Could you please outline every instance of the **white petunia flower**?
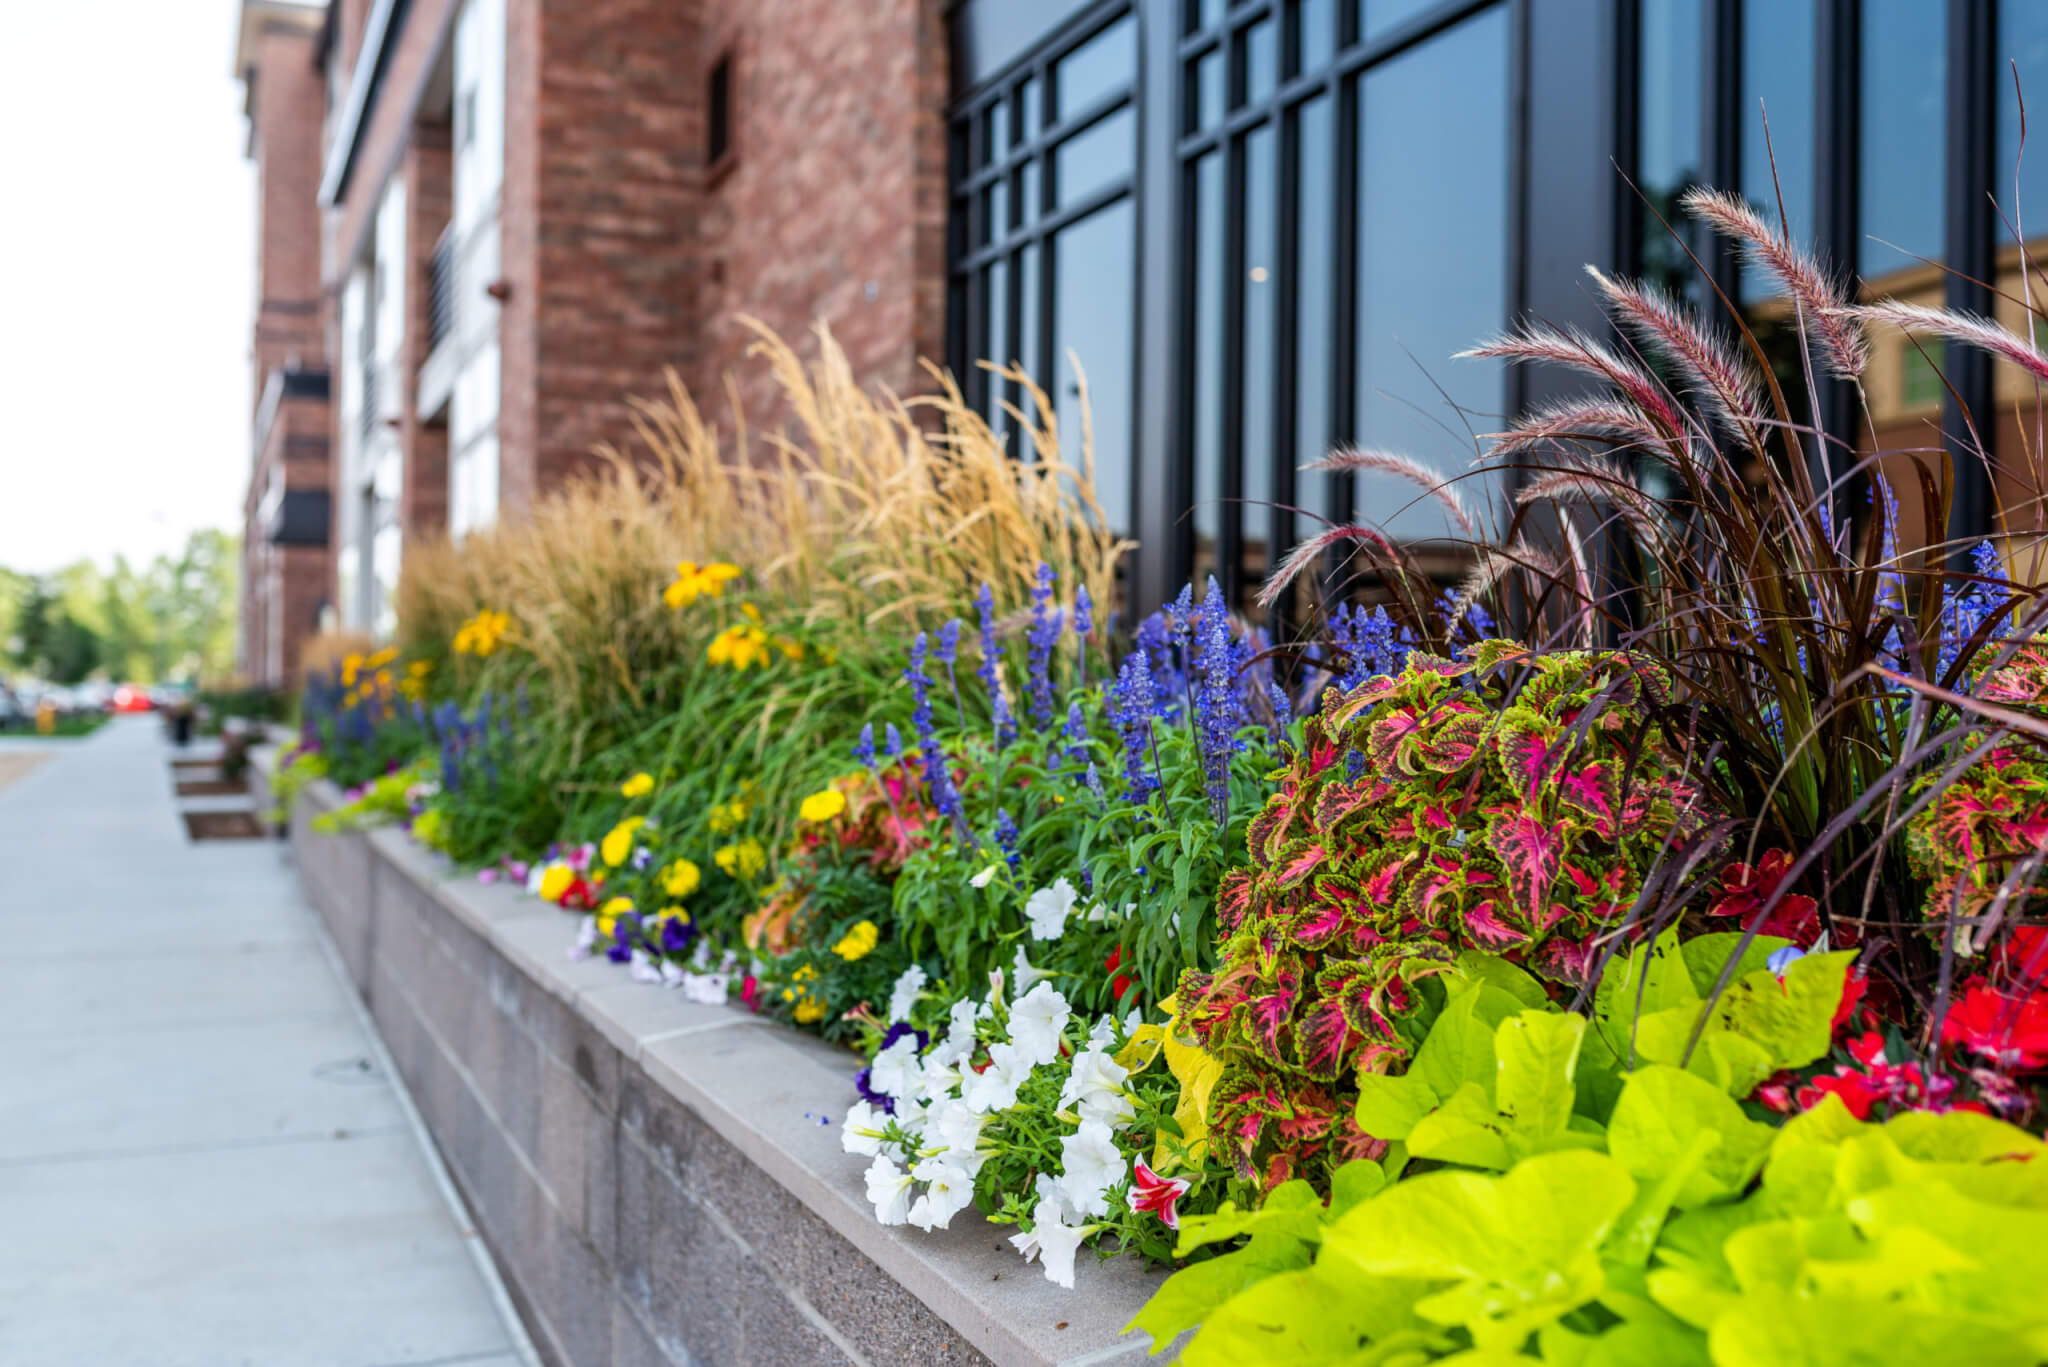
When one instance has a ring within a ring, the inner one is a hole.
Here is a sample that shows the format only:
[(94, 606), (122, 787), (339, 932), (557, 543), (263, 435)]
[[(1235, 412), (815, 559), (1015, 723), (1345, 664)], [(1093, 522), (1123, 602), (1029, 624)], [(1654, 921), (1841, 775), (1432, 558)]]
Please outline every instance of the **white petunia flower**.
[(922, 1066), (919, 1058), (917, 1036), (907, 1033), (876, 1055), (870, 1069), (869, 1084), (873, 1089), (896, 1099), (915, 1100), (923, 1097)]
[(1040, 1172), (1035, 1179), (1035, 1190), (1039, 1199), (1032, 1216), (1033, 1220), (1048, 1219), (1057, 1219), (1070, 1223), (1079, 1220), (1079, 1213), (1071, 1208), (1061, 1187), (1059, 1179), (1050, 1173)]
[(659, 984), (662, 980), (662, 974), (655, 962), (644, 950), (634, 949), (629, 962), (629, 976), (635, 981)]
[(969, 881), (971, 886), (977, 889), (982, 889), (986, 888), (998, 872), (1000, 865), (996, 863), (991, 863), (971, 877)]
[(929, 1145), (944, 1145), (934, 1156), (964, 1169), (971, 1178), (977, 1174), (989, 1154), (979, 1146), (988, 1115), (977, 1112), (963, 1101), (955, 1099), (936, 1103), (929, 1113), (925, 1136)]
[(583, 960), (591, 954), (597, 940), (597, 923), (594, 915), (587, 915), (581, 920), (576, 941), (567, 953), (570, 960)]
[(999, 1042), (990, 1047), (991, 1064), (982, 1071), (963, 1079), (963, 1101), (976, 1112), (1004, 1111), (1015, 1106), (1019, 1089), (1029, 1077), (1036, 1064), (1011, 1043)]
[(1070, 881), (1062, 877), (1049, 887), (1040, 889), (1032, 894), (1025, 905), (1025, 915), (1030, 924), (1032, 939), (1042, 941), (1060, 938), (1078, 899), (1078, 893)]
[(884, 1130), (889, 1118), (865, 1101), (856, 1101), (850, 1108), (842, 1129), (842, 1148), (846, 1153), (874, 1157), (880, 1156)]
[(1058, 1219), (1035, 1221), (1032, 1235), (1046, 1279), (1070, 1291), (1074, 1286), (1074, 1267), (1077, 1250), (1091, 1231), (1087, 1225), (1070, 1225)]
[(922, 1067), (922, 1080), (924, 1091), (936, 1104), (957, 1097), (958, 1091), (967, 1075), (959, 1064), (940, 1057), (936, 1049), (925, 1056)]
[(1117, 1031), (1117, 1023), (1113, 1015), (1106, 1013), (1098, 1019), (1090, 1029), (1088, 1040), (1088, 1048), (1096, 1050), (1105, 1050), (1114, 1042)]
[(910, 1012), (928, 982), (927, 974), (920, 965), (913, 964), (902, 973), (896, 981), (891, 991), (888, 1020), (892, 1023), (908, 1020)]
[(928, 1158), (919, 1162), (910, 1172), (915, 1179), (926, 1183), (925, 1193), (917, 1199), (908, 1212), (908, 1221), (927, 1231), (947, 1227), (953, 1217), (970, 1204), (973, 1194), (973, 1178), (967, 1171), (956, 1164), (940, 1158)]
[(524, 885), (526, 893), (530, 896), (538, 897), (546, 866), (542, 861), (536, 861), (530, 866)]
[(907, 1223), (912, 1201), (913, 1178), (890, 1158), (878, 1155), (866, 1173), (866, 1195), (875, 1208), (877, 1221), (884, 1225), (901, 1225)]
[(1040, 982), (1051, 976), (1047, 971), (1041, 970), (1030, 964), (1024, 945), (1020, 943), (1016, 948), (1013, 963), (1013, 976), (1016, 988), (1021, 993), (1027, 993)]
[(1011, 1012), (1010, 1029), (1012, 1040), (1033, 1063), (1048, 1063), (1058, 1057), (1062, 1033), (1072, 1016), (1067, 1000), (1047, 982), (1041, 982), (1016, 1002)]
[(1083, 1215), (1106, 1216), (1110, 1208), (1109, 1190), (1127, 1177), (1127, 1167), (1108, 1124), (1098, 1120), (1083, 1120), (1077, 1131), (1063, 1140), (1061, 1190), (1068, 1206)]
[(710, 1005), (724, 1004), (730, 997), (730, 975), (725, 973), (682, 973), (680, 985), (686, 999), (693, 1002)]
[(1060, 1102), (1061, 1107), (1077, 1107), (1084, 1119), (1094, 1119), (1115, 1128), (1134, 1120), (1134, 1109), (1121, 1088), (1130, 1073), (1101, 1049), (1092, 1048), (1076, 1056), (1061, 1093)]

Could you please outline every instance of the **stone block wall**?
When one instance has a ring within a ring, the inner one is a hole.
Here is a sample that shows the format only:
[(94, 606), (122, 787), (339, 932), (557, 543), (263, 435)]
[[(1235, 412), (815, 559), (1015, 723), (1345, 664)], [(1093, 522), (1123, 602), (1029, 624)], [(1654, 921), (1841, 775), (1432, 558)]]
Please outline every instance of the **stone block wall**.
[(501, 1271), (541, 1354), (552, 1364), (676, 1367), (719, 1364), (1139, 1364), (1143, 1344), (1117, 1335), (1157, 1279), (1125, 1259), (1094, 1270), (1081, 1292), (1061, 1292), (1018, 1261), (997, 1230), (973, 1218), (934, 1236), (876, 1226), (859, 1196), (862, 1160), (838, 1153), (838, 1114), (849, 1098), (849, 1056), (729, 1007), (689, 1004), (602, 961), (569, 962), (573, 921), (510, 890), (455, 877), (397, 832), (316, 835), (309, 821), (338, 798), (324, 783), (302, 797), (289, 829), (301, 877)]

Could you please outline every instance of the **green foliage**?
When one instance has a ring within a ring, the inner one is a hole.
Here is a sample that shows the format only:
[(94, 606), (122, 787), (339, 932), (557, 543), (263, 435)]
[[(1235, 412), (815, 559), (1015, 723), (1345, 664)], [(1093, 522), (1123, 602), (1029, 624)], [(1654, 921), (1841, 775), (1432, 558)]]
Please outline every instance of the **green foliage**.
[(318, 751), (294, 746), (281, 753), (271, 776), (270, 787), (273, 803), (265, 818), (274, 822), (289, 821), (299, 795), (314, 782), (326, 777), (327, 769), (324, 757)]
[(1246, 836), (1251, 866), (1222, 880), (1218, 909), (1227, 938), (1216, 974), (1190, 973), (1181, 984), (1181, 1020), (1225, 1065), (1210, 1124), (1232, 1136), (1240, 1176), (1270, 1186), (1297, 1174), (1320, 1182), (1348, 1157), (1368, 1156), (1385, 1136), (1353, 1122), (1351, 1076), (1395, 1067), (1412, 1048), (1403, 1020), (1424, 1003), (1416, 988), (1476, 948), (1565, 984), (1584, 983), (1595, 951), (1590, 936), (1630, 911), (1646, 873), (1670, 843), (1683, 848), (1701, 824), (1703, 801), (1644, 709), (1665, 693), (1661, 672), (1625, 654), (1565, 653), (1534, 657), (1507, 642), (1483, 642), (1458, 661), (1416, 654), (1400, 674), (1374, 677), (1306, 723), (1305, 737)]
[(195, 530), (177, 556), (160, 555), (140, 571), (119, 555), (108, 572), (84, 560), (46, 576), (29, 577), (0, 569), (0, 654), (19, 668), (63, 684), (77, 683), (97, 671), (119, 680), (149, 683), (176, 678), (226, 679), (234, 666), (234, 626), (238, 606), (239, 542), (218, 530)]
[[(1244, 1245), (1173, 1275), (1132, 1323), (1162, 1344), (1199, 1325), (1181, 1360), (1191, 1366), (1277, 1361), (1323, 1364), (1452, 1359), (1462, 1362), (1800, 1364), (1823, 1367), (1898, 1360), (2038, 1363), (2048, 1339), (2048, 1316), (2034, 1292), (2048, 1267), (2048, 1145), (1983, 1114), (1908, 1112), (1881, 1124), (1857, 1122), (1834, 1096), (1777, 1130), (1750, 1117), (1727, 1090), (1695, 1069), (1647, 1060), (1606, 1086), (1588, 1084), (1588, 1053), (1658, 1011), (1700, 1010), (1695, 973), (1728, 945), (1665, 945), (1637, 956), (1621, 989), (1603, 994), (1594, 1017), (1515, 1009), (1511, 993), (1461, 973), (1404, 1078), (1369, 1078), (1359, 1106), (1383, 1129), (1406, 1136), (1384, 1159), (1337, 1168), (1327, 1208), (1302, 1180), (1281, 1184), (1254, 1215), (1228, 1210), (1185, 1220), (1178, 1254), (1248, 1235)], [(1845, 956), (1808, 956), (1815, 965), (1787, 1012), (1714, 1009), (1714, 1019), (1771, 1058), (1799, 1062), (1811, 1043), (1812, 1002), (1841, 991)]]
[(313, 831), (329, 834), (404, 821), (412, 815), (415, 790), (432, 783), (432, 767), (427, 761), (417, 761), (405, 767), (377, 778), (362, 787), (350, 801), (316, 818), (312, 824)]

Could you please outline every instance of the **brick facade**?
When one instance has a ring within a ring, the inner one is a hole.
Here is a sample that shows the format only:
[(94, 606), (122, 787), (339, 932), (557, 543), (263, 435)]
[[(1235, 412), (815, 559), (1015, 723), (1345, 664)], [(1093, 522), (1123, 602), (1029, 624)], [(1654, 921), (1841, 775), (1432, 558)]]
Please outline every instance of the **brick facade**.
[[(746, 361), (741, 315), (754, 315), (804, 348), (814, 320), (829, 320), (861, 379), (902, 392), (924, 387), (917, 359), (943, 355), (947, 63), (942, 0), (497, 0), (504, 5), (504, 129), (497, 248), (499, 510), (513, 517), (592, 460), (596, 446), (633, 444), (629, 397), (661, 392), (664, 367), (676, 367), (714, 421), (729, 428), (724, 376), (740, 376), (751, 425), (776, 423), (772, 385)], [(420, 412), (417, 380), (428, 353), (430, 254), (450, 216), (451, 67), (464, 0), (414, 0), (398, 9), (380, 55), (368, 26), (377, 0), (330, 0), (316, 53), (300, 58), (314, 142), (294, 144), (298, 177), (274, 182), (310, 219), (297, 244), (325, 243), (317, 263), (292, 258), (290, 279), (310, 305), (278, 348), (318, 343), (338, 357), (340, 294), (369, 247), (386, 185), (406, 189), (405, 334), (399, 345), (399, 435), (405, 462), (400, 520), (409, 541), (447, 526), (448, 434), (445, 411)], [(709, 71), (726, 54), (732, 57), (732, 156), (706, 167)], [(376, 70), (375, 88), (348, 143), (322, 149), (317, 129), (331, 102), (331, 136), (345, 133), (352, 90)]]
[(248, 682), (286, 686), (297, 678), (301, 644), (316, 629), (322, 605), (332, 601), (334, 573), (332, 547), (272, 545), (265, 499), (270, 490), (322, 491), (331, 485), (331, 419), (324, 389), (296, 377), (324, 376), (326, 351), (321, 282), (321, 235), (316, 200), (327, 83), (318, 61), (320, 13), (305, 7), (266, 0), (245, 0), (235, 62), (248, 94), (249, 154), (257, 176), (257, 307), (252, 332), (252, 452), (242, 538), (242, 595), (238, 652), (239, 671)]
[(924, 388), (918, 358), (943, 359), (946, 180), (946, 44), (939, 0), (872, 0), (855, 6), (829, 0), (755, 0), (723, 7), (708, 27), (703, 69), (730, 52), (733, 65), (734, 142), (730, 168), (707, 189), (702, 234), (710, 286), (703, 302), (705, 353), (684, 377), (709, 412), (722, 408), (722, 375), (740, 378), (742, 402), (753, 416), (771, 412), (773, 381), (742, 361), (750, 338), (737, 319), (751, 314), (802, 346), (813, 319), (827, 320), (858, 376), (901, 392)]
[(501, 262), (507, 293), (501, 318), (501, 504), (513, 513), (590, 461), (593, 446), (631, 440), (626, 394), (657, 389), (664, 365), (687, 367), (702, 349), (696, 291), (701, 262), (697, 239), (702, 179), (701, 0), (617, 0), (599, 7), (579, 0), (507, 0), (507, 107)]

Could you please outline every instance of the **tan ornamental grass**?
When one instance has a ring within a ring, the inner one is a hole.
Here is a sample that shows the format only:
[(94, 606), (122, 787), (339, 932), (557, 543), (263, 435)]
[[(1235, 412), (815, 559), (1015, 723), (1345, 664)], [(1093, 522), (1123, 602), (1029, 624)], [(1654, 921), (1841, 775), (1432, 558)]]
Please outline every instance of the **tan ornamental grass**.
[(747, 572), (742, 591), (774, 621), (828, 635), (851, 631), (899, 640), (957, 614), (971, 618), (971, 599), (983, 581), (991, 584), (999, 616), (1023, 608), (1038, 563), (1052, 564), (1064, 603), (1084, 583), (1098, 605), (1113, 604), (1116, 561), (1131, 545), (1108, 531), (1093, 492), (1092, 441), (1064, 453), (1050, 399), (1021, 373), (1007, 372), (1029, 396), (1028, 411), (1010, 411), (1026, 454), (1014, 457), (947, 374), (928, 366), (937, 392), (910, 399), (862, 388), (827, 326), (817, 326), (818, 358), (807, 367), (790, 345), (760, 323), (746, 320), (756, 336), (748, 361), (769, 367), (787, 419), (779, 429), (713, 427), (673, 370), (661, 397), (631, 399), (638, 440), (629, 449), (599, 448), (599, 461), (519, 517), (462, 539), (408, 546), (398, 591), (400, 634), (411, 656), (438, 658), (462, 622), (486, 607), (511, 614), (506, 654), (544, 677), (554, 707), (644, 706), (647, 677), (696, 652), (730, 613), (725, 602), (705, 599), (679, 613), (662, 602), (679, 562), (731, 562)]

